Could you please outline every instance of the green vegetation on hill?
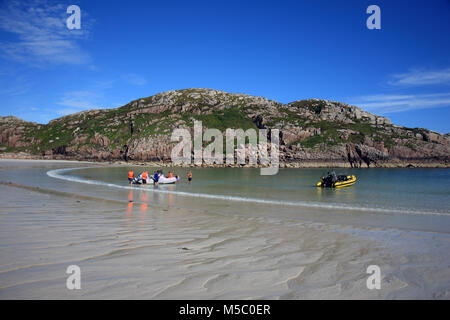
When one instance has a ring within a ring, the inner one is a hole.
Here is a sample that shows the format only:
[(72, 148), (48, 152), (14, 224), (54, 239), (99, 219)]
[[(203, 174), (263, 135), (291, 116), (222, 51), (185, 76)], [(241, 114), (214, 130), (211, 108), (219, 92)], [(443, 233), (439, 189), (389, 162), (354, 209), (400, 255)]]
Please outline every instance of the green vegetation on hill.
[[(262, 128), (276, 128), (286, 133), (287, 138), (285, 142), (291, 150), (296, 150), (300, 147), (307, 152), (311, 150), (318, 151), (335, 150), (347, 143), (372, 145), (381, 150), (395, 146), (403, 146), (414, 151), (421, 150), (419, 146), (431, 142), (435, 145), (439, 140), (426, 129), (393, 127), (387, 119), (370, 114), (358, 108), (341, 103), (315, 99), (295, 101), (289, 104), (283, 104), (264, 98), (205, 89), (186, 89), (162, 93), (146, 98), (135, 100), (119, 108), (87, 111), (63, 117), (53, 121), (46, 125), (39, 125), (10, 118), (1, 118), (0, 128), (8, 128), (8, 134), (4, 134), (0, 143), (0, 152), (12, 152), (23, 151), (35, 154), (65, 153), (66, 149), (75, 154), (79, 152), (89, 152), (94, 156), (100, 152), (118, 155), (128, 151), (130, 146), (139, 146), (139, 152), (144, 153), (153, 149), (153, 143), (165, 145), (176, 127), (193, 127), (194, 120), (202, 121), (203, 128), (215, 128), (223, 132), (230, 128), (239, 128), (245, 130)], [(22, 129), (15, 130), (14, 126)], [(16, 136), (10, 140), (11, 135)]]
[(251, 119), (247, 116), (244, 113), (240, 108), (234, 106), (224, 110), (213, 110), (212, 113), (208, 114), (199, 115), (190, 113), (184, 113), (182, 117), (186, 122), (189, 126), (193, 126), (193, 122), (189, 120), (194, 119), (198, 121), (202, 121), (202, 126), (206, 128), (215, 128), (223, 132), (228, 128), (240, 128), (246, 130), (252, 128), (256, 130), (257, 128)]

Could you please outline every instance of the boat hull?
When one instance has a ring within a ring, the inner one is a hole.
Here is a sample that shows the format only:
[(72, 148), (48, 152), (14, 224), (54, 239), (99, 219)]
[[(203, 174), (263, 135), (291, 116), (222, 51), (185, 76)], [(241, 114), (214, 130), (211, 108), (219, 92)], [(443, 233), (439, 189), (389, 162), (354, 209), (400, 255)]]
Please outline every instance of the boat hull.
[[(348, 180), (344, 181), (335, 182), (331, 188), (338, 188), (351, 186), (351, 185), (355, 184), (356, 180), (357, 180), (355, 176), (353, 175), (347, 177)], [(317, 183), (317, 187), (324, 187), (322, 184), (322, 180)]]
[[(172, 178), (160, 177), (158, 181), (158, 184), (175, 184), (177, 182), (177, 178), (173, 177)], [(149, 178), (147, 180), (147, 184), (152, 184), (154, 183), (153, 179)]]

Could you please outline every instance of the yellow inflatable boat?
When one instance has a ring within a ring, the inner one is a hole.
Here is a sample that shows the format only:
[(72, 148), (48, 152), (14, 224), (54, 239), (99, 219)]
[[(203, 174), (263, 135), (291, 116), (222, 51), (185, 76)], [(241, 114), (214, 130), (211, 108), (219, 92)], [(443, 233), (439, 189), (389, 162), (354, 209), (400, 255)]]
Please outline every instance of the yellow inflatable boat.
[(345, 187), (353, 185), (356, 181), (357, 180), (355, 176), (353, 175), (340, 175), (338, 176), (331, 174), (326, 177), (321, 177), (321, 180), (317, 183), (317, 187), (327, 187), (332, 188)]

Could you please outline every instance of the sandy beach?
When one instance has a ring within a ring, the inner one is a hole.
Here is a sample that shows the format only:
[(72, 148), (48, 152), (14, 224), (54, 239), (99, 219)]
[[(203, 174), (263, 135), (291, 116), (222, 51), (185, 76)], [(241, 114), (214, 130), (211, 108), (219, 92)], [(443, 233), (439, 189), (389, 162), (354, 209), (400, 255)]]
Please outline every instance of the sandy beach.
[[(101, 186), (92, 186), (75, 183), (69, 188), (61, 181), (49, 177), (46, 172), (50, 170), (93, 165), (85, 163), (33, 161), (4, 161), (0, 162), (0, 185), (2, 205), (0, 212), (0, 299), (312, 299), (450, 299), (450, 275), (449, 262), (450, 236), (448, 232), (376, 227), (334, 223), (266, 214), (243, 214), (234, 207), (217, 203), (217, 210), (203, 209), (199, 203), (194, 205), (176, 194), (121, 190), (112, 195)], [(68, 265), (78, 265), (81, 270), (81, 290), (67, 290), (66, 285)], [(381, 290), (367, 289), (367, 266), (376, 264), (381, 268)], [(19, 172), (31, 178), (24, 180)]]

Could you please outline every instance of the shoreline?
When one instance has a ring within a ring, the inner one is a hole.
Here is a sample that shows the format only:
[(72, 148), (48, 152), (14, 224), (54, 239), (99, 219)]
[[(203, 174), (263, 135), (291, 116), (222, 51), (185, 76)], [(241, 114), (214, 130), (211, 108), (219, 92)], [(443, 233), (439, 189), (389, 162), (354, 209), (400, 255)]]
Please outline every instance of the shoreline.
[[(269, 167), (258, 164), (247, 164), (243, 165), (237, 164), (210, 164), (202, 163), (201, 165), (192, 163), (190, 164), (174, 164), (173, 162), (160, 160), (161, 161), (113, 160), (86, 159), (60, 156), (39, 156), (23, 153), (16, 154), (10, 153), (0, 154), (0, 160), (30, 160), (51, 162), (52, 161), (57, 162), (61, 161), (79, 163), (106, 164), (124, 166), (128, 165), (137, 166), (167, 167), (202, 168), (260, 168)], [(369, 166), (361, 164), (361, 166), (352, 166), (349, 162), (343, 161), (312, 161), (305, 161), (279, 162), (279, 168), (450, 168), (450, 162), (429, 161), (423, 161), (411, 160), (407, 161), (401, 160), (395, 160), (388, 162), (379, 162)]]
[[(445, 223), (438, 223), (434, 217), (432, 229), (425, 229), (416, 216), (407, 216), (398, 222), (396, 217), (388, 224), (389, 216), (368, 214), (353, 220), (353, 214), (338, 215), (334, 212), (324, 217), (319, 210), (304, 209), (301, 215), (283, 207), (271, 207), (264, 204), (246, 211), (242, 204), (228, 203), (226, 207), (210, 199), (193, 201), (162, 193), (146, 193), (137, 188), (102, 193), (98, 186), (88, 185), (81, 187), (68, 183), (48, 184), (53, 181), (45, 173), (49, 168), (70, 166), (71, 160), (50, 160), (12, 159), (17, 162), (16, 175), (1, 169), (2, 179), (12, 183), (0, 183), (0, 191), (9, 204), (0, 211), (0, 233), (2, 240), (0, 274), (0, 299), (183, 299), (188, 295), (194, 299), (352, 299), (449, 299), (449, 251), (450, 237)], [(69, 265), (78, 265), (82, 271), (82, 290), (70, 291), (66, 288), (67, 275), (65, 271)], [(368, 290), (366, 284), (366, 267), (373, 264), (380, 265), (382, 290)], [(23, 176), (35, 177), (23, 183)], [(448, 221), (448, 216), (441, 216), (439, 221)]]
[[(260, 168), (269, 167), (258, 164), (247, 164), (243, 165), (237, 164), (212, 164), (202, 163), (201, 165), (192, 163), (190, 164), (175, 164), (172, 162), (162, 161), (114, 160), (80, 159), (60, 156), (55, 157), (51, 156), (38, 156), (27, 154), (0, 154), (0, 160), (30, 160), (52, 162), (68, 162), (81, 163), (104, 164), (109, 164), (123, 166), (129, 165), (136, 166), (172, 167), (199, 168)], [(296, 161), (279, 163), (279, 168), (450, 168), (450, 163), (434, 162), (402, 161), (396, 161), (376, 163), (370, 166), (365, 165), (357, 166), (351, 166), (350, 162), (340, 161), (332, 161), (328, 162), (322, 161), (306, 161), (300, 162)]]

